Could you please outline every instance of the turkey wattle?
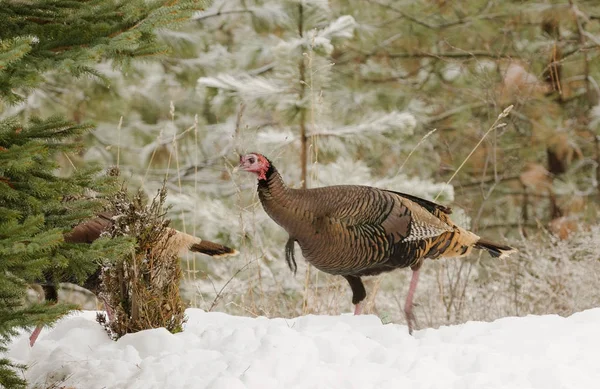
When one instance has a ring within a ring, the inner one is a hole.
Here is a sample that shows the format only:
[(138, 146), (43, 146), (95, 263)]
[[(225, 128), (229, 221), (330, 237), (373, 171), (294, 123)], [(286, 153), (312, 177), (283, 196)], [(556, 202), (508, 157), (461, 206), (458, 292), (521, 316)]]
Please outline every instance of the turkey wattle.
[(355, 306), (355, 315), (361, 312), (360, 302), (366, 298), (366, 291), (360, 277), (374, 275), (400, 268), (410, 267), (413, 272), (404, 309), (410, 334), (412, 333), (414, 318), (412, 311), (412, 301), (422, 263), (426, 258), (457, 257), (469, 254), (473, 248), (487, 250), (493, 257), (504, 258), (517, 250), (511, 247), (486, 240), (454, 224), (449, 217), (450, 209), (427, 200), (402, 193), (367, 186), (345, 185), (308, 189), (295, 189), (287, 187), (278, 171), (266, 157), (255, 152), (240, 157), (239, 169), (254, 173), (258, 179), (258, 194), (264, 209), (271, 218), (288, 232), (289, 236), (285, 251), (286, 260), (290, 268), (295, 272), (294, 242), (298, 243), (306, 260), (318, 269), (327, 273), (342, 276), (349, 282), (353, 294), (352, 301)]

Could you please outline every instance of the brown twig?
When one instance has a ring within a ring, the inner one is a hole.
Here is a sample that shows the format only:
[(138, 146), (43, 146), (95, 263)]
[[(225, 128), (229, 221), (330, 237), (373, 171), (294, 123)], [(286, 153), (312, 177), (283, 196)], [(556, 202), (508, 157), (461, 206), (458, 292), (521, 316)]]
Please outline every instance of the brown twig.
[(225, 289), (231, 282), (239, 274), (246, 269), (253, 263), (257, 261), (258, 260), (254, 260), (247, 263), (236, 271), (227, 281), (221, 288), (217, 293), (217, 294), (211, 305), (208, 310), (210, 312), (217, 305), (219, 301), (223, 296), (223, 292)]
[(455, 185), (456, 187), (461, 188), (465, 188), (483, 185), (498, 182), (517, 180), (521, 177), (518, 175), (512, 175), (514, 176), (509, 176), (497, 178), (493, 177), (485, 178), (475, 181), (463, 183), (459, 183)]
[[(374, 0), (366, 0), (369, 2), (393, 11), (400, 15), (401, 17), (421, 26), (434, 30), (439, 30), (469, 23), (480, 20), (490, 20), (515, 16), (511, 13), (491, 13), (487, 14), (480, 11), (477, 15), (464, 17), (457, 20), (436, 24), (432, 24), (408, 14), (402, 10), (391, 5)], [(489, 7), (488, 3), (485, 8)]]
[(513, 53), (505, 54), (507, 53), (498, 53), (498, 54), (487, 51), (466, 50), (464, 51), (442, 52), (437, 53), (425, 52), (421, 51), (411, 52), (387, 53), (386, 56), (390, 58), (424, 58), (447, 59), (462, 59), (460, 58), (468, 59), (481, 58), (504, 59), (509, 59), (522, 58), (519, 54)]
[(255, 12), (254, 11), (250, 9), (239, 9), (235, 10), (228, 10), (224, 11), (220, 10), (214, 13), (207, 14), (201, 15), (192, 19), (194, 21), (195, 21), (199, 22), (209, 18), (234, 14), (238, 14), (249, 13), (251, 14)]

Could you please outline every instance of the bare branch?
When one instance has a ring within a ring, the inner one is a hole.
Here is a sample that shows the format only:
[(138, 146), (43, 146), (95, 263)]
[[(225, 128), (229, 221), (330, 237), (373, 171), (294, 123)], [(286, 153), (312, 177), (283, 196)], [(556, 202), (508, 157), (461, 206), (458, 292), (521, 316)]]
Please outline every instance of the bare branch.
[(433, 30), (439, 30), (461, 25), (468, 24), (476, 21), (485, 20), (490, 20), (506, 18), (514, 16), (516, 14), (507, 12), (499, 13), (482, 13), (486, 10), (490, 8), (490, 3), (488, 2), (482, 11), (476, 13), (476, 15), (464, 17), (456, 20), (436, 24), (432, 24), (408, 14), (402, 10), (391, 5), (375, 0), (366, 0), (369, 2), (395, 12), (403, 18), (408, 20), (414, 23)]
[(239, 9), (237, 10), (228, 10), (224, 11), (220, 10), (219, 11), (207, 14), (200, 15), (196, 17), (195, 16), (192, 20), (199, 22), (212, 17), (222, 16), (226, 15), (235, 14), (249, 13), (253, 13), (254, 11), (250, 9)]
[(514, 176), (510, 176), (502, 177), (498, 179), (494, 177), (485, 178), (471, 182), (461, 183), (454, 184), (458, 188), (464, 188), (478, 186), (485, 184), (500, 182), (505, 181), (517, 180), (521, 177), (518, 175), (512, 175)]
[[(226, 288), (231, 282), (234, 279), (242, 272), (247, 269), (250, 265), (257, 261), (256, 259), (247, 263), (236, 271), (226, 282), (221, 288), (218, 292), (210, 307), (209, 307), (207, 311), (210, 312), (218, 303), (223, 296), (223, 292)], [(214, 289), (214, 285), (213, 283), (213, 287)]]
[(426, 52), (415, 52), (393, 53), (388, 53), (387, 56), (391, 58), (434, 58), (438, 59), (453, 58), (493, 58), (491, 59), (521, 58), (521, 55), (514, 53), (506, 54), (498, 53), (498, 54), (487, 51), (471, 51), (465, 50), (466, 51), (432, 53)]

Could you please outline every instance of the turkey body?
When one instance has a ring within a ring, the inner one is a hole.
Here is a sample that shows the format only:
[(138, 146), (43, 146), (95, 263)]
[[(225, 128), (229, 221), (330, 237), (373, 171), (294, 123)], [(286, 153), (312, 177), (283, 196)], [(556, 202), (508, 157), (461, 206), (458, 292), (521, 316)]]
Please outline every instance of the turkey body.
[[(219, 257), (232, 256), (238, 253), (236, 250), (220, 244), (206, 240), (169, 228), (172, 234), (164, 234), (170, 236), (166, 250), (182, 255), (187, 251), (200, 253), (214, 257)], [(102, 233), (112, 225), (114, 214), (107, 212), (103, 212), (96, 215), (96, 217), (78, 224), (69, 232), (64, 235), (64, 241), (68, 243), (84, 243), (91, 244), (100, 237)], [(97, 270), (89, 276), (84, 282), (82, 286), (97, 295), (99, 291), (101, 274), (99, 265)], [(46, 300), (56, 300), (57, 295), (56, 286), (50, 282), (43, 285)], [(69, 282), (76, 283), (75, 279), (66, 279), (62, 282)]]
[(266, 179), (259, 182), (258, 191), (261, 202), (268, 215), (288, 232), (290, 239), (298, 243), (306, 260), (318, 269), (331, 274), (342, 275), (375, 275), (398, 268), (419, 267), (425, 258), (460, 256), (468, 254), (479, 239), (476, 235), (453, 224), (448, 217), (449, 209), (431, 202), (408, 195), (366, 186), (347, 185), (310, 189), (293, 189), (286, 187), (277, 170)]
[(273, 220), (285, 229), (293, 240), (298, 243), (306, 260), (318, 269), (331, 274), (344, 275), (374, 275), (397, 268), (419, 266), (423, 259), (443, 256), (458, 256), (467, 254), (478, 239), (475, 235), (457, 226), (449, 224), (434, 216), (417, 203), (402, 194), (365, 186), (335, 186), (305, 190), (287, 189), (273, 197), (272, 185), (259, 185), (259, 196), (265, 210)]
[(258, 181), (258, 194), (263, 207), (267, 214), (290, 234), (286, 249), (286, 260), (291, 269), (295, 271), (294, 242), (298, 243), (306, 260), (316, 268), (327, 273), (345, 277), (352, 289), (353, 295), (352, 302), (357, 305), (356, 313), (360, 312), (359, 304), (367, 295), (360, 277), (374, 275), (400, 268), (410, 267), (414, 272), (405, 309), (410, 330), (412, 333), (412, 294), (416, 285), (419, 269), (425, 259), (437, 259), (441, 257), (459, 257), (469, 254), (473, 248), (486, 249), (493, 257), (504, 257), (514, 251), (511, 247), (490, 242), (454, 224), (450, 218), (450, 209), (427, 200), (406, 194), (367, 186), (347, 185), (308, 189), (294, 189), (286, 186), (281, 176), (271, 162), (259, 154), (251, 154), (257, 159), (264, 158), (267, 168)]
[[(215, 257), (233, 256), (238, 254), (237, 250), (228, 247), (217, 243), (201, 239), (173, 229), (168, 229), (173, 233), (164, 234), (169, 237), (168, 244), (164, 250), (181, 254), (187, 251), (200, 253)], [(70, 232), (64, 234), (64, 241), (68, 243), (89, 244), (100, 238), (101, 234), (105, 231), (112, 225), (114, 214), (107, 212), (98, 213), (94, 218), (76, 225)], [(46, 274), (46, 280), (33, 287), (40, 293), (40, 298), (50, 302), (58, 302), (58, 294), (57, 285), (53, 282), (51, 274)], [(90, 291), (105, 302), (107, 313), (110, 319), (111, 313), (110, 309), (103, 298), (99, 295), (101, 283), (101, 268), (99, 263), (96, 271), (89, 275), (83, 283), (82, 286)], [(33, 346), (40, 332), (42, 327), (38, 326), (30, 336), (30, 345)], [(62, 282), (78, 283), (76, 279), (61, 279)]]
[[(236, 250), (220, 244), (198, 238), (188, 234), (169, 228), (167, 229), (174, 233), (169, 238), (167, 249), (181, 254), (187, 251), (196, 252), (215, 257), (237, 255)], [(107, 212), (101, 212), (93, 219), (81, 223), (75, 226), (72, 231), (64, 235), (65, 242), (70, 243), (91, 243), (100, 237), (102, 233), (112, 225), (114, 214)]]
[[(182, 254), (187, 251), (200, 253), (215, 257), (220, 257), (237, 255), (237, 250), (228, 247), (217, 243), (201, 239), (176, 230), (171, 229), (174, 234), (167, 234), (164, 236), (170, 235), (166, 250), (177, 253)], [(109, 228), (113, 222), (114, 215), (109, 212), (102, 212), (95, 217), (89, 220), (76, 225), (72, 230), (64, 235), (64, 241), (68, 243), (84, 243), (91, 244), (101, 236), (101, 234)], [(89, 276), (84, 282), (82, 286), (97, 295), (99, 291), (100, 283), (100, 264), (97, 270)], [(56, 285), (50, 282), (47, 282), (42, 285), (45, 295), (45, 300), (56, 300), (57, 296)], [(66, 279), (62, 282), (76, 282), (71, 279)]]

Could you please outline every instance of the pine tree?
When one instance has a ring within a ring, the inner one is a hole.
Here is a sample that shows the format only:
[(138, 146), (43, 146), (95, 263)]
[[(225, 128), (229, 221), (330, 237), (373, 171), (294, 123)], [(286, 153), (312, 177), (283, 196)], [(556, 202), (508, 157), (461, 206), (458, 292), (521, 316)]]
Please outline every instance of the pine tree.
[[(43, 120), (33, 119), (25, 127), (15, 118), (0, 121), (0, 291), (0, 332), (3, 344), (16, 333), (16, 329), (51, 323), (75, 307), (61, 304), (55, 305), (41, 304), (25, 305), (26, 290), (30, 283), (43, 282), (57, 283), (61, 281), (82, 282), (88, 274), (96, 270), (100, 260), (107, 256), (105, 241), (97, 243), (91, 247), (87, 245), (65, 244), (62, 234), (82, 220), (89, 217), (102, 206), (101, 200), (88, 200), (89, 192), (105, 193), (114, 185), (114, 181), (101, 178), (96, 169), (80, 168), (68, 178), (56, 175), (57, 164), (55, 157), (57, 153), (70, 154), (79, 150), (79, 144), (72, 142), (72, 138), (90, 129), (90, 125), (75, 125), (56, 117)], [(19, 382), (6, 367), (9, 361), (3, 360), (0, 381), (8, 387)], [(76, 200), (67, 200), (67, 194)], [(112, 249), (119, 249), (111, 243)]]
[[(97, 0), (76, 2), (66, 1), (44, 1), (33, 4), (6, 0), (0, 3), (0, 124), (0, 351), (6, 351), (4, 346), (19, 328), (27, 328), (40, 323), (50, 324), (74, 307), (66, 305), (25, 304), (27, 285), (42, 281), (80, 281), (98, 266), (98, 262), (124, 250), (125, 242), (101, 239), (91, 245), (65, 244), (63, 234), (83, 219), (88, 218), (102, 207), (102, 196), (115, 189), (114, 179), (101, 177), (97, 168), (76, 165), (72, 174), (65, 176), (58, 174), (58, 155), (72, 161), (81, 150), (80, 137), (93, 128), (90, 124), (73, 123), (58, 116), (39, 118), (24, 109), (32, 91), (43, 87), (54, 77), (92, 77), (108, 82), (108, 78), (93, 65), (107, 59), (114, 67), (129, 68), (134, 59), (158, 57), (166, 53), (166, 47), (156, 40), (155, 29), (179, 26), (204, 5), (204, 1), (176, 1), (164, 2)], [(8, 388), (25, 386), (25, 382), (19, 378), (8, 359), (2, 358), (0, 362), (0, 384)], [(97, 198), (90, 198), (90, 194), (98, 194)]]
[[(538, 220), (548, 221), (562, 213), (575, 217), (586, 197), (583, 193), (595, 192), (594, 183), (598, 176), (596, 143), (597, 115), (592, 107), (597, 106), (600, 93), (595, 81), (600, 74), (600, 67), (594, 58), (598, 56), (600, 27), (597, 16), (600, 9), (596, 1), (547, 1), (542, 5), (530, 2), (492, 2), (476, 0), (459, 3), (441, 1), (401, 2), (386, 0), (369, 0), (369, 10), (356, 15), (357, 23), (371, 28), (352, 43), (352, 49), (340, 54), (337, 68), (342, 82), (356, 82), (363, 90), (376, 88), (379, 95), (389, 96), (408, 105), (423, 126), (438, 129), (433, 139), (436, 143), (435, 160), (440, 169), (435, 173), (444, 179), (451, 175), (482, 137), (501, 111), (510, 104), (515, 106), (506, 127), (492, 132), (454, 179), (463, 207), (477, 209), (486, 205), (478, 225), (495, 224), (494, 233), (510, 233), (514, 224), (522, 224), (524, 228), (537, 228)], [(340, 12), (350, 12), (363, 5), (363, 1), (343, 0), (336, 3)], [(507, 191), (516, 194), (510, 201), (520, 203), (523, 207), (507, 207)], [(489, 195), (481, 196), (480, 190), (489, 191)], [(597, 209), (597, 204), (588, 203), (592, 208)], [(380, 20), (388, 21), (379, 27)]]

